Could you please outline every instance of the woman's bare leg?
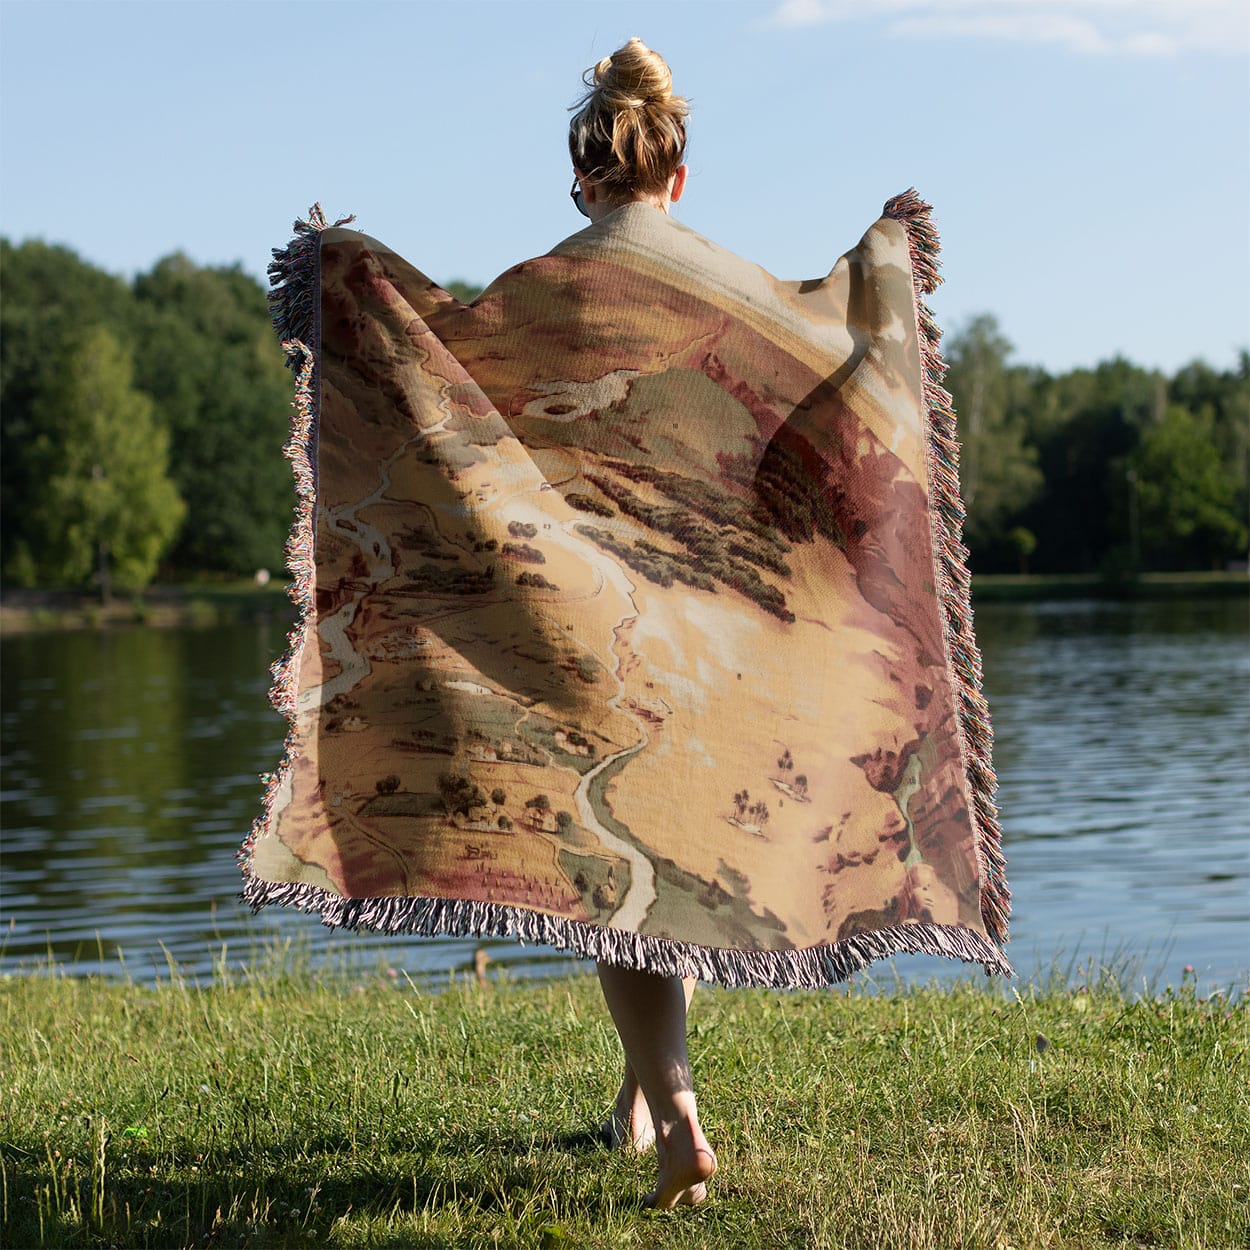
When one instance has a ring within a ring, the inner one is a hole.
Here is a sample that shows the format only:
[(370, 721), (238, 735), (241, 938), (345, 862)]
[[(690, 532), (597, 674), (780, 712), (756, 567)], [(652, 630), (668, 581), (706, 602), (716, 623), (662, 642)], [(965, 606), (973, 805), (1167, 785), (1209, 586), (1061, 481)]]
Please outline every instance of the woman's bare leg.
[(631, 1065), (626, 1058), (624, 1077), (608, 1119), (601, 1129), (600, 1134), (605, 1143), (614, 1148), (628, 1149), (642, 1153), (654, 1145), (655, 1136), (650, 1111)]
[[(631, 1149), (641, 1153), (655, 1144), (655, 1133), (650, 1110), (628, 1057), (626, 1057), (623, 1081), (608, 1119), (601, 1130), (601, 1135), (607, 1144), (615, 1148)], [(696, 977), (683, 978), (683, 986), (686, 1008), (688, 1010), (697, 982)]]
[(696, 1204), (706, 1198), (706, 1182), (716, 1169), (716, 1159), (699, 1125), (686, 1044), (687, 991), (681, 978), (660, 976), (599, 962), (598, 969), (602, 989), (630, 1065), (650, 1111), (659, 1165), (658, 1187), (647, 1197), (647, 1204), (662, 1208)]

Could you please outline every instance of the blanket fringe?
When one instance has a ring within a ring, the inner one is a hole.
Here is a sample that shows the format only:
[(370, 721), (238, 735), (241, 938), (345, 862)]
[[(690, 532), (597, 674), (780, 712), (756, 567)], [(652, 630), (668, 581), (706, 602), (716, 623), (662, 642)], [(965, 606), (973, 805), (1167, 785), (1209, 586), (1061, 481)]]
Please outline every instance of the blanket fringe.
[(332, 928), (365, 929), (391, 934), (503, 937), (550, 946), (579, 956), (668, 976), (690, 976), (729, 987), (818, 988), (844, 980), (878, 959), (904, 953), (932, 954), (984, 965), (985, 974), (1014, 975), (998, 947), (979, 933), (965, 927), (917, 923), (857, 934), (837, 942), (812, 948), (750, 951), (708, 947), (576, 921), (523, 908), (468, 900), (405, 896), (351, 899), (307, 883), (272, 883), (251, 876), (247, 880), (242, 899), (256, 910), (271, 903), (319, 913), (323, 924)]
[[(319, 322), (319, 235), (329, 225), (318, 202), (310, 208), (308, 220), (297, 219), (293, 225), (294, 236), (285, 248), (272, 248), (273, 259), (267, 269), (271, 287), (267, 302), (279, 341), (317, 342)], [(343, 226), (355, 220), (354, 214), (335, 220), (333, 227)], [(294, 367), (294, 362), (288, 359), (288, 367)]]
[(957, 679), (957, 716), (964, 759), (970, 785), (981, 878), (981, 912), (987, 931), (999, 945), (1007, 942), (1010, 903), (995, 795), (998, 782), (992, 765), (992, 723), (982, 691), (982, 660), (974, 637), (967, 547), (960, 541), (966, 512), (960, 493), (957, 424), (951, 394), (940, 385), (947, 369), (940, 351), (941, 331), (921, 295), (928, 295), (943, 281), (938, 271), (939, 235), (931, 220), (932, 209), (912, 188), (886, 202), (882, 214), (900, 222), (906, 230), (913, 274), (916, 318), (922, 357), (923, 384), (927, 421), (927, 455), (937, 584), (951, 669)]
[[(290, 775), (298, 754), (296, 728), (300, 657), (310, 630), (315, 627), (315, 561), (316, 425), (319, 381), (315, 368), (315, 345), (319, 344), (319, 234), (329, 225), (318, 202), (310, 208), (308, 220), (296, 219), (292, 241), (284, 249), (271, 249), (274, 259), (268, 268), (271, 285), (268, 300), (273, 324), (287, 358), (287, 366), (297, 372), (290, 435), (282, 454), (291, 461), (296, 494), (295, 515), (285, 546), (286, 565), (292, 577), (286, 591), (297, 607), (297, 618), (288, 634), (286, 653), (270, 667), (269, 702), (289, 721), (282, 756), (276, 771), (260, 775), (264, 788), (261, 809), (237, 855), (241, 870), (251, 883), (251, 856), (257, 838), (269, 822), (274, 803)], [(332, 223), (339, 227), (356, 219), (349, 215)]]

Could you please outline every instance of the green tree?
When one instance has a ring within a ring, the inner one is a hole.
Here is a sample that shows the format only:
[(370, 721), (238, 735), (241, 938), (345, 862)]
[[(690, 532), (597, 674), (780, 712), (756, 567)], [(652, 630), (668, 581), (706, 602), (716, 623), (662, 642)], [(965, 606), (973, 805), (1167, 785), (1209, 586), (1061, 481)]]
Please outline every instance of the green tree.
[(97, 576), (101, 595), (107, 600), (114, 584), (127, 589), (141, 589), (153, 578), (159, 561), (182, 522), (186, 508), (167, 475), (168, 435), (155, 421), (152, 400), (133, 387), (133, 363), (129, 352), (107, 328), (93, 327), (62, 357), (59, 368), (38, 396), (32, 410), (37, 433), (30, 448), (29, 462), (40, 485), (32, 503), (29, 561), (39, 580), (80, 585)]
[(1211, 421), (1211, 437), (1219, 452), (1221, 460), (1236, 482), (1235, 514), (1243, 519), (1250, 515), (1250, 351), (1240, 351), (1237, 365), (1233, 370), (1217, 371), (1201, 361), (1194, 361), (1177, 372), (1169, 384), (1168, 395), (1171, 402), (1180, 404), (1202, 419)]
[(462, 279), (455, 279), (448, 282), (444, 288), (447, 292), (461, 302), (467, 304), (473, 302), (484, 289), (481, 285), (470, 283)]
[(169, 559), (178, 568), (249, 573), (260, 567), (280, 567), (294, 499), (290, 467), (280, 454), (289, 432), (292, 384), (271, 326), (264, 292), (258, 283), (238, 267), (204, 269), (180, 254), (164, 258), (135, 281), (136, 315), (141, 331), (135, 360), (138, 384), (154, 397), (171, 435), (170, 472), (188, 506), (188, 518)]
[(1105, 567), (1113, 552), (1127, 550), (1130, 544), (1128, 457), (1149, 425), (1160, 418), (1167, 398), (1163, 376), (1120, 358), (1100, 363), (1094, 370), (1080, 369), (1050, 380), (1033, 402), (1031, 413), (1045, 487), (1017, 521), (1037, 536), (1037, 552), (1031, 566), (1038, 572), (1093, 572)]
[(30, 239), (17, 246), (0, 238), (0, 270), (3, 280), (3, 298), (0, 302), (0, 444), (0, 568), (5, 580), (27, 584), (35, 577), (32, 552), (42, 544), (42, 534), (34, 527), (33, 514), (43, 485), (31, 464), (30, 455), (39, 431), (33, 414), (37, 397), (55, 381), (69, 347), (95, 325), (109, 325), (121, 340), (129, 341), (134, 302), (125, 280), (101, 271), (68, 248)]
[(1037, 541), (1035, 535), (1028, 529), (1022, 526), (1016, 526), (1011, 529), (1007, 535), (1008, 544), (1018, 557), (1020, 574), (1027, 574), (1029, 558), (1036, 549)]
[(952, 393), (959, 426), (961, 495), (968, 511), (963, 534), (972, 552), (982, 556), (1006, 548), (1005, 523), (1038, 494), (1043, 483), (1035, 448), (1026, 441), (1026, 427), (1020, 411), (1028, 392), (1027, 373), (1007, 366), (1013, 345), (1001, 334), (994, 316), (982, 313), (951, 338), (946, 353), (949, 368), (943, 385)]
[(1178, 404), (1169, 407), (1162, 421), (1148, 430), (1128, 461), (1135, 475), (1141, 547), (1147, 562), (1163, 568), (1219, 567), (1228, 557), (1244, 555), (1248, 530), (1234, 510), (1237, 483), (1234, 471), (1223, 461), (1212, 432), (1210, 412), (1197, 416)]

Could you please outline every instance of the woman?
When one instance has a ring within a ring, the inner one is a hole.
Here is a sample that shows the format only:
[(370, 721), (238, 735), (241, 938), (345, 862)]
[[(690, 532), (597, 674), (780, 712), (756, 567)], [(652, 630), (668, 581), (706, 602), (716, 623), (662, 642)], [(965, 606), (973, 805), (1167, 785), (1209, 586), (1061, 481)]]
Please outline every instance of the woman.
[[(716, 1170), (717, 1160), (700, 1127), (686, 1046), (686, 1013), (696, 982), (694, 978), (665, 977), (598, 961), (599, 978), (626, 1054), (625, 1077), (603, 1135), (610, 1144), (642, 1150), (654, 1143), (659, 1163), (659, 1181), (647, 1202), (661, 1208), (700, 1203), (706, 1196), (706, 1182)], [(580, 210), (595, 223), (628, 203), (647, 203), (666, 215), (670, 204), (679, 200), (685, 187), (686, 101), (672, 93), (672, 77), (665, 60), (636, 37), (587, 72), (588, 89), (570, 125), (569, 144), (576, 180), (572, 195)]]
[(662, 58), (634, 40), (596, 66), (569, 129), (575, 200), (592, 222), (544, 255), (514, 265), (465, 306), (387, 245), (313, 214), (271, 266), (276, 327), (300, 373), (290, 447), (301, 502), (288, 551), (301, 615), (270, 697), (292, 722), (286, 750), (242, 853), (245, 901), (318, 910), (325, 924), (400, 933), (511, 936), (593, 958), (625, 1053), (625, 1077), (603, 1134), (622, 1148), (656, 1147), (660, 1175), (649, 1203), (662, 1208), (702, 1202), (717, 1159), (700, 1127), (686, 1046), (686, 1010), (697, 979), (729, 986), (825, 987), (896, 951), (956, 957), (1011, 975), (1002, 953), (1008, 902), (993, 796), (995, 783), (959, 524), (954, 413), (942, 388), (936, 329), (919, 298), (936, 284), (936, 236), (914, 191), (893, 198), (856, 246), (816, 281), (781, 281), (667, 216), (684, 187), (685, 109)]

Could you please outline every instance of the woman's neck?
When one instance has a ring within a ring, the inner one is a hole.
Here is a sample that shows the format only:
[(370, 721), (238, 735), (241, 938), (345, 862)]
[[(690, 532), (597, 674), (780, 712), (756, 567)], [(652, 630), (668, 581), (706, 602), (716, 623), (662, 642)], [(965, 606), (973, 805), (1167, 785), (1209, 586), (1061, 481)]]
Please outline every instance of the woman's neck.
[(627, 196), (610, 199), (596, 198), (595, 202), (588, 205), (589, 215), (592, 222), (597, 222), (613, 212), (630, 204), (647, 204), (668, 215), (671, 201), (667, 195), (660, 196)]

